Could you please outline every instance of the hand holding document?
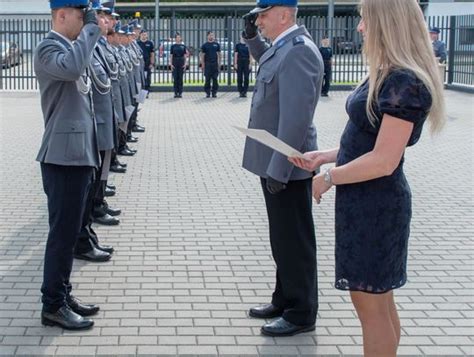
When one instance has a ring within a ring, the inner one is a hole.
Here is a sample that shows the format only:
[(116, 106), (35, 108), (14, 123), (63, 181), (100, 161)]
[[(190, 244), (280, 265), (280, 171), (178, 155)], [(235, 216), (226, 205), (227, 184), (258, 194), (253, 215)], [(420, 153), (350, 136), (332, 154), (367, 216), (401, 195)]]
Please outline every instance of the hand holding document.
[(303, 159), (305, 159), (304, 155), (300, 152), (284, 142), (278, 138), (269, 133), (268, 131), (260, 129), (250, 129), (234, 126), (233, 127), (247, 136), (276, 151), (288, 157), (297, 157)]

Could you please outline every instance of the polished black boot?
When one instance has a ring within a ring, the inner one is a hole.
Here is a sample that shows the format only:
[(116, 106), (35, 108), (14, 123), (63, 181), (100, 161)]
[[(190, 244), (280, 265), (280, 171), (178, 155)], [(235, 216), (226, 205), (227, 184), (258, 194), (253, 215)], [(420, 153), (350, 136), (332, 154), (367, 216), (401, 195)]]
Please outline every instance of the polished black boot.
[(112, 226), (118, 225), (120, 224), (120, 220), (116, 218), (111, 216), (110, 214), (106, 213), (105, 215), (99, 216), (94, 216), (92, 220), (95, 223), (103, 225)]
[(315, 330), (315, 324), (300, 326), (294, 324), (286, 320), (282, 317), (280, 317), (262, 326), (261, 331), (262, 334), (269, 336), (277, 337), (282, 336), (292, 336), (298, 334)]
[(105, 252), (107, 251), (100, 250), (93, 246), (92, 249), (84, 253), (74, 253), (74, 258), (81, 260), (84, 260), (94, 262), (105, 262), (110, 260), (111, 258), (111, 253)]
[(76, 313), (82, 316), (91, 316), (97, 314), (100, 308), (96, 305), (88, 304), (84, 304), (78, 299), (72, 295), (69, 295), (66, 299), (66, 301), (69, 307)]
[(67, 304), (58, 309), (56, 312), (52, 313), (42, 311), (41, 316), (41, 323), (46, 326), (59, 326), (65, 329), (70, 330), (80, 330), (92, 328), (94, 321), (90, 319), (84, 317), (74, 312)]
[(278, 317), (282, 315), (284, 310), (271, 304), (266, 304), (260, 306), (252, 307), (249, 311), (249, 316), (256, 318), (260, 318), (265, 319)]

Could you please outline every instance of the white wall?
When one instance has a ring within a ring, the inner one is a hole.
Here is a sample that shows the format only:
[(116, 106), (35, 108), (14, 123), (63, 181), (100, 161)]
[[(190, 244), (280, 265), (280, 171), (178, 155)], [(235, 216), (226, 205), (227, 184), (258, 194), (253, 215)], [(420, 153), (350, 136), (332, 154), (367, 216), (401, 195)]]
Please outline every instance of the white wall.
[(44, 19), (50, 17), (45, 15), (50, 15), (49, 0), (0, 0), (0, 19), (37, 19), (39, 18)]
[(442, 2), (438, 2), (430, 3), (427, 8), (425, 12), (425, 16), (442, 16), (463, 15), (474, 14), (474, 2), (450, 2), (444, 1)]

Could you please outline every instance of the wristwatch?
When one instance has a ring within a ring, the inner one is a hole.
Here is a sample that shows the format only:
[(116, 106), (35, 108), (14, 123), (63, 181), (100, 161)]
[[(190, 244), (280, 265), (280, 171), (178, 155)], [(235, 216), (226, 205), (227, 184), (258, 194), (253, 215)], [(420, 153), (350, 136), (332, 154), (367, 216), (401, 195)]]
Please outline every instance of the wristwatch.
[(330, 172), (331, 169), (327, 169), (324, 174), (324, 179), (325, 183), (326, 183), (330, 186), (334, 185), (333, 184), (332, 179)]

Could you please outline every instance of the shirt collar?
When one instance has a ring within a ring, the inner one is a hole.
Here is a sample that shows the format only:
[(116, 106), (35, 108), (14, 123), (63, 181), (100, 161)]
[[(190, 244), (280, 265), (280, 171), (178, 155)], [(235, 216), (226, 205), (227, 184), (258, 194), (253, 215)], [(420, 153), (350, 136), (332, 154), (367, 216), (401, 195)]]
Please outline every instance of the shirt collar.
[(276, 43), (287, 35), (294, 31), (298, 29), (300, 27), (296, 24), (294, 25), (283, 32), (272, 42), (272, 45), (275, 45)]
[(69, 39), (63, 35), (54, 30), (51, 30), (51, 32), (60, 37), (63, 39), (72, 46), (73, 44), (73, 42)]

